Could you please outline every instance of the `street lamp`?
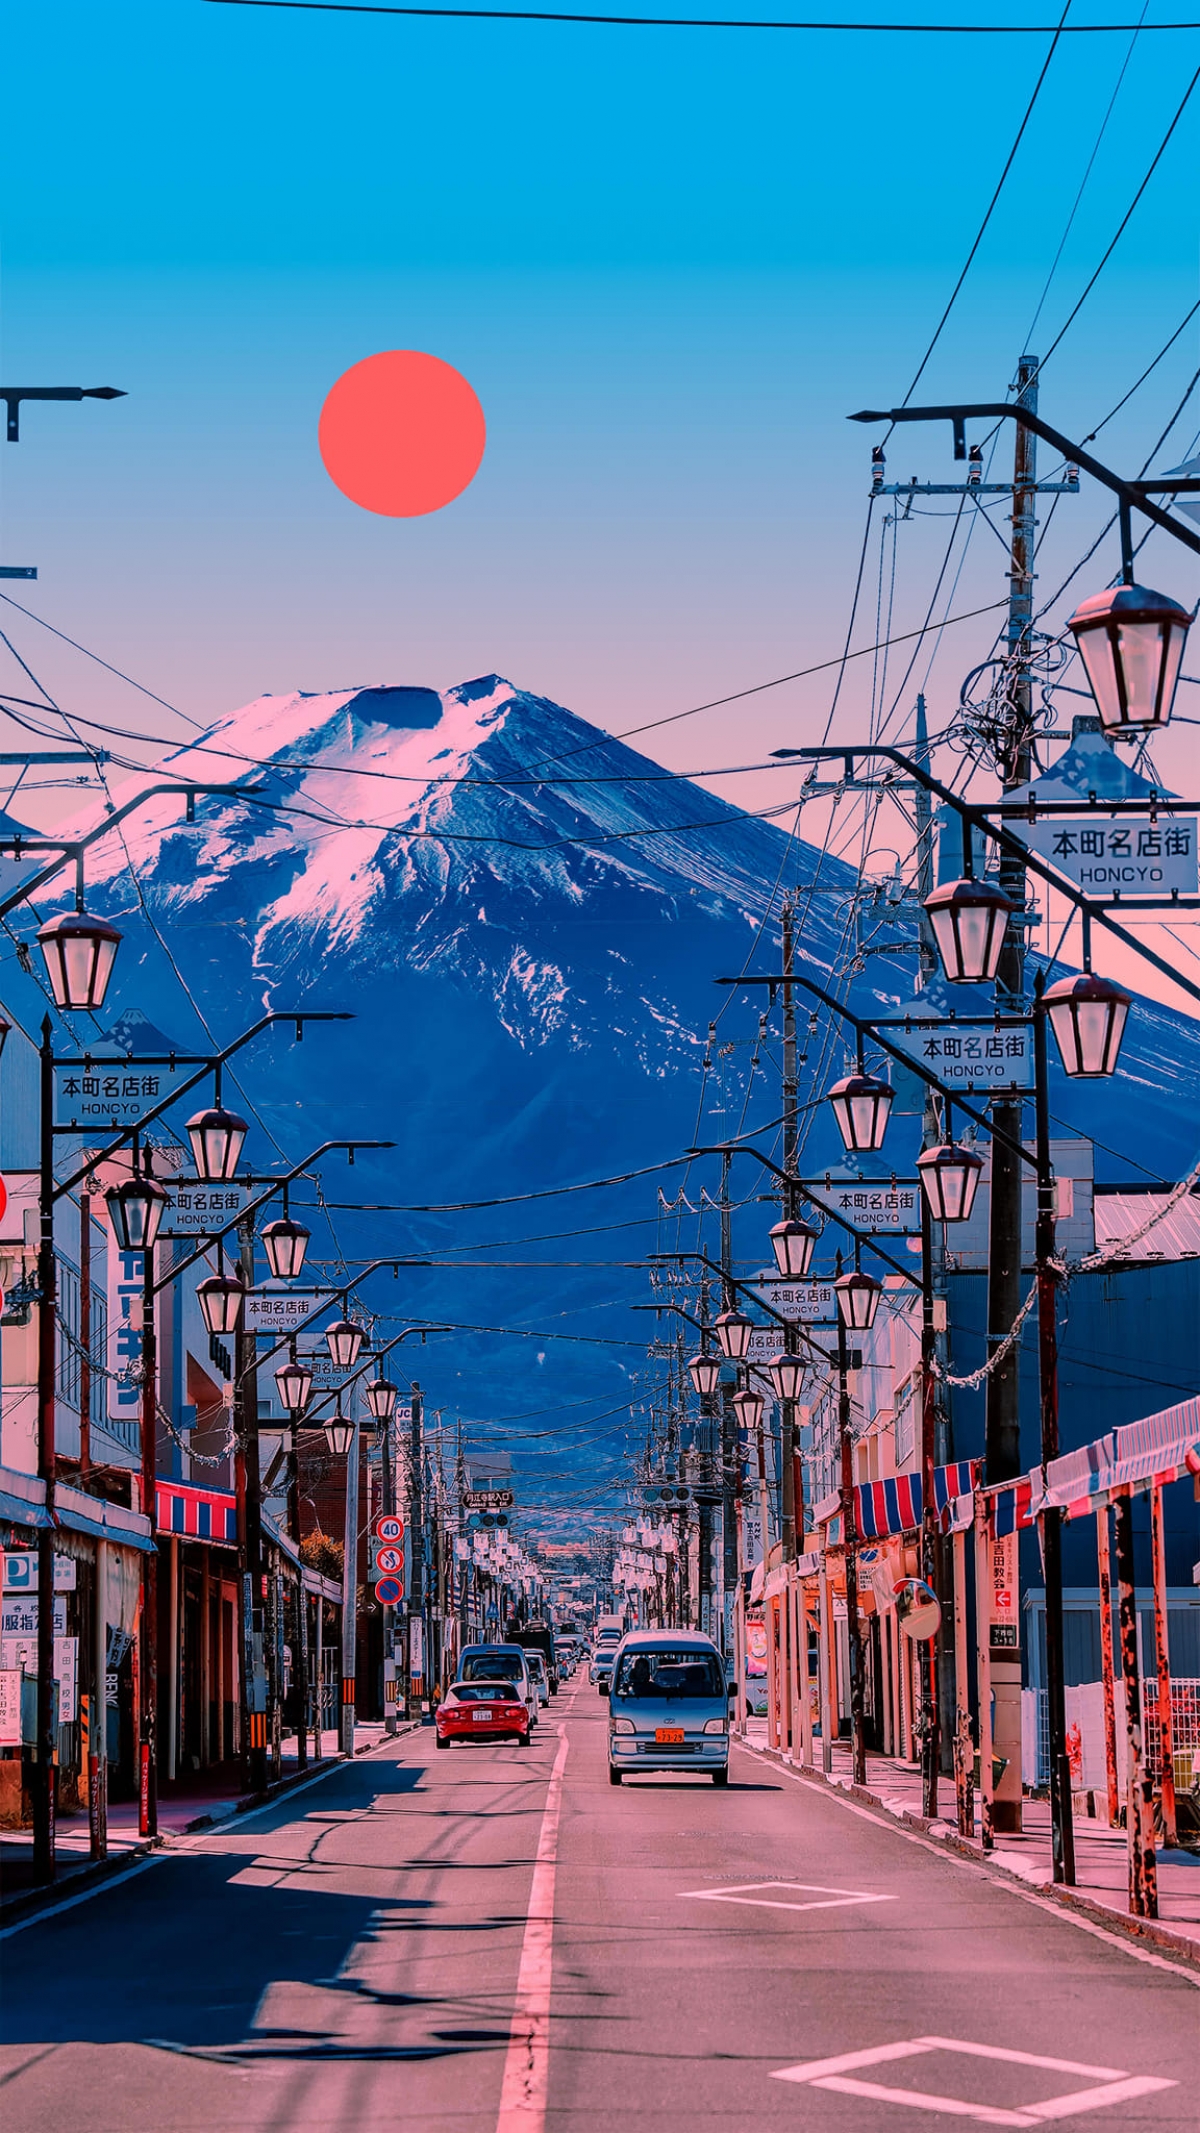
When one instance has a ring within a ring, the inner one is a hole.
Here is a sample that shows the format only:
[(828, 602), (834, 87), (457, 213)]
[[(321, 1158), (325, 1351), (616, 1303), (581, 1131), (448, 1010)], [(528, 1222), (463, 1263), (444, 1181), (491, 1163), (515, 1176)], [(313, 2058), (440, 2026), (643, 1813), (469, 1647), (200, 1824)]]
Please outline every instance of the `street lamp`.
[(274, 1372), (274, 1377), (281, 1404), (285, 1409), (293, 1414), (299, 1414), (307, 1405), (312, 1385), (312, 1371), (298, 1357), (292, 1356)]
[(852, 1152), (876, 1151), (882, 1147), (894, 1094), (892, 1087), (881, 1079), (858, 1071), (835, 1084), (827, 1093), (845, 1148)]
[(925, 900), (924, 908), (928, 912), (946, 977), (952, 982), (971, 983), (995, 979), (1003, 945), (1008, 917), (1014, 908), (1009, 898), (997, 887), (970, 877), (936, 887)]
[(330, 1453), (336, 1458), (345, 1457), (349, 1452), (354, 1436), (354, 1423), (344, 1417), (340, 1410), (324, 1424), (324, 1432)]
[(219, 1272), (197, 1285), (196, 1294), (207, 1330), (211, 1336), (231, 1335), (237, 1331), (240, 1322), (242, 1306), (246, 1292), (241, 1279)]
[(395, 1410), (398, 1396), (398, 1387), (381, 1376), (367, 1382), (363, 1389), (372, 1416), (377, 1423), (383, 1424), (390, 1420)]
[(737, 1362), (744, 1360), (748, 1352), (754, 1326), (750, 1319), (736, 1310), (728, 1310), (719, 1314), (715, 1321), (714, 1329), (723, 1355), (729, 1360)]
[(1073, 1078), (1098, 1078), (1111, 1075), (1115, 1069), (1131, 997), (1102, 976), (1086, 971), (1074, 977), (1063, 979), (1046, 989), (1042, 998), (1066, 1073)]
[(96, 1011), (102, 1007), (122, 934), (109, 923), (79, 909), (46, 922), (36, 934), (44, 958), (55, 1003), (61, 1010)]
[(774, 1225), (769, 1234), (779, 1273), (785, 1279), (799, 1280), (805, 1278), (808, 1272), (818, 1234), (808, 1225), (794, 1218), (788, 1218)]
[(737, 1413), (739, 1421), (749, 1433), (755, 1432), (761, 1424), (765, 1404), (763, 1395), (755, 1389), (746, 1386), (734, 1394), (731, 1403)]
[(150, 1176), (135, 1174), (118, 1186), (107, 1190), (105, 1199), (118, 1247), (123, 1252), (149, 1252), (154, 1246), (169, 1199), (168, 1192)]
[(799, 1402), (806, 1366), (804, 1359), (797, 1354), (781, 1353), (772, 1358), (768, 1366), (778, 1397), (781, 1401)]
[(311, 1234), (308, 1229), (285, 1215), (263, 1227), (262, 1240), (272, 1273), (277, 1279), (290, 1280), (300, 1275)]
[(721, 1363), (719, 1356), (702, 1351), (689, 1358), (687, 1366), (697, 1395), (703, 1399), (714, 1395), (719, 1387)]
[(355, 1321), (344, 1319), (332, 1323), (326, 1330), (326, 1338), (335, 1369), (349, 1370), (354, 1367), (365, 1336), (363, 1327)]
[(1168, 596), (1133, 584), (1123, 584), (1084, 600), (1066, 625), (1072, 631), (1105, 731), (1164, 726), (1170, 717), (1186, 639), (1194, 615)]
[(871, 1276), (856, 1269), (837, 1278), (833, 1284), (842, 1323), (849, 1331), (869, 1331), (873, 1325), (882, 1291), (882, 1285)]
[(970, 1217), (984, 1161), (971, 1150), (953, 1142), (947, 1142), (924, 1151), (917, 1159), (917, 1167), (932, 1218), (943, 1223), (965, 1221)]
[(227, 1182), (234, 1179), (248, 1127), (247, 1122), (225, 1109), (218, 1100), (215, 1106), (193, 1116), (186, 1125), (198, 1178), (206, 1183)]

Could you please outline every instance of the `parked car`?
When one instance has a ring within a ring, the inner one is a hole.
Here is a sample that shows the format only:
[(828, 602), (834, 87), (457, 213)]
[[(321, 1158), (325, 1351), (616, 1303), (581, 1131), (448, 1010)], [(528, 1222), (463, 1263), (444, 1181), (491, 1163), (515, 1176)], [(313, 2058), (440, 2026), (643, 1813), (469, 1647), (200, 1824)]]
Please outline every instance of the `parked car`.
[(513, 1683), (530, 1714), (531, 1725), (537, 1725), (539, 1701), (524, 1651), (517, 1645), (506, 1643), (465, 1646), (458, 1665), (458, 1680), (465, 1682), (492, 1682), (503, 1679)]
[(540, 1706), (548, 1706), (551, 1693), (544, 1660), (540, 1651), (527, 1649), (525, 1653), (527, 1666), (532, 1676)]
[(448, 1749), (454, 1740), (507, 1740), (523, 1747), (529, 1744), (532, 1721), (526, 1702), (518, 1693), (518, 1684), (511, 1678), (488, 1681), (474, 1679), (457, 1681), (448, 1689), (435, 1714), (436, 1745), (439, 1750)]
[(729, 1723), (729, 1686), (722, 1657), (712, 1640), (694, 1631), (630, 1632), (617, 1652), (611, 1686), (609, 1738), (609, 1783), (620, 1786), (624, 1775), (656, 1770), (688, 1771), (710, 1776), (717, 1787), (728, 1783)]

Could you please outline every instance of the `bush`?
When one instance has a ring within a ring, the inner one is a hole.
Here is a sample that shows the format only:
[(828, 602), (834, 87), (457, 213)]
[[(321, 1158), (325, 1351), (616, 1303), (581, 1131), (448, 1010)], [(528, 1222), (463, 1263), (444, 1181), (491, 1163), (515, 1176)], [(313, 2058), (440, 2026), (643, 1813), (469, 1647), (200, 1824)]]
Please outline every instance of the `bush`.
[(344, 1543), (318, 1530), (302, 1539), (299, 1550), (301, 1559), (305, 1566), (336, 1582), (341, 1582), (344, 1568)]

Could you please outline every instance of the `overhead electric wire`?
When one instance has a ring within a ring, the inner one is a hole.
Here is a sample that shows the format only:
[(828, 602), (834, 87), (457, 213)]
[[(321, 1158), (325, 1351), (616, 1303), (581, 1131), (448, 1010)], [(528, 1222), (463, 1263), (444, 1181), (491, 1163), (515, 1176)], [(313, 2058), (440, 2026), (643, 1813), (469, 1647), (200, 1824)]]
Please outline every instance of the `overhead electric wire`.
[[(1140, 26), (1128, 23), (1091, 23), (1075, 25), (1000, 23), (937, 23), (866, 21), (662, 17), (522, 9), (390, 5), (371, 0), (208, 0), (208, 4), (264, 8), (283, 11), (350, 13), (386, 17), (485, 21), (489, 20), (671, 29), (937, 36), (1101, 35), (1123, 33)], [(1176, 32), (1200, 28), (1200, 21), (1146, 25), (1152, 30)]]

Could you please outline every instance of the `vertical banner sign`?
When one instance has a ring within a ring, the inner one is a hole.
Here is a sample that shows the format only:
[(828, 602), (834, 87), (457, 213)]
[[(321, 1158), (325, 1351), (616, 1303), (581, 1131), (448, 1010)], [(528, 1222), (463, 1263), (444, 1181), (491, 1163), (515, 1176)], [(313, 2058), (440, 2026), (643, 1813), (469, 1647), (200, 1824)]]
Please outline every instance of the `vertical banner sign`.
[(108, 1247), (108, 1370), (108, 1408), (110, 1420), (136, 1423), (140, 1412), (140, 1387), (129, 1379), (130, 1367), (139, 1363), (142, 1353), (143, 1253), (122, 1251), (110, 1231)]
[(991, 1644), (993, 1649), (1014, 1650), (1018, 1645), (1018, 1587), (1017, 1564), (1018, 1538), (1015, 1532), (991, 1540), (992, 1585), (991, 1602)]

